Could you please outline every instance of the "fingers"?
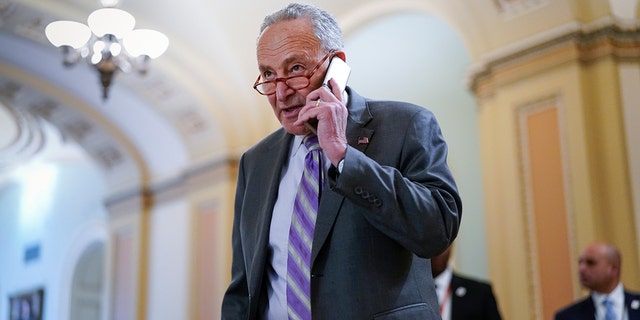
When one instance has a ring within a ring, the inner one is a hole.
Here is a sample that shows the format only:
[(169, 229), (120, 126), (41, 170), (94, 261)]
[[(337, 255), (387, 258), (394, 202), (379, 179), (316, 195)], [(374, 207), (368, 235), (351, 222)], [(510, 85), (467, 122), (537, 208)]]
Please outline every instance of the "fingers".
[(340, 92), (339, 86), (333, 78), (329, 80), (328, 85), (323, 85), (317, 89), (311, 92), (307, 96), (307, 104), (312, 106), (313, 101), (322, 100), (319, 102), (331, 102), (336, 100), (342, 102), (342, 92)]
[[(331, 128), (341, 127), (340, 123), (346, 123), (346, 106), (343, 105), (341, 93), (339, 87), (334, 79), (330, 79), (328, 86), (323, 86), (309, 93), (306, 98), (306, 104), (300, 111), (296, 125), (304, 125), (308, 130), (317, 135), (321, 130), (323, 135), (328, 134), (327, 130), (331, 131)], [(318, 120), (323, 120), (320, 126), (323, 128), (318, 128)], [(344, 113), (344, 120), (340, 114)]]
[(330, 89), (330, 90), (335, 97), (340, 101), (342, 101), (342, 93), (340, 87), (334, 78), (331, 78), (328, 83), (329, 85), (328, 89)]

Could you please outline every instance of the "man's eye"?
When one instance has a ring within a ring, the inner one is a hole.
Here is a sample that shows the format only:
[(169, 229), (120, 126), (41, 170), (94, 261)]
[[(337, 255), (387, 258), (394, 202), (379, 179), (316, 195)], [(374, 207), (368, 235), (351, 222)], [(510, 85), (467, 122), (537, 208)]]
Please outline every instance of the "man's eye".
[(293, 66), (291, 70), (292, 72), (292, 73), (296, 74), (302, 72), (304, 69), (305, 68), (301, 65), (297, 65)]
[(273, 73), (269, 71), (265, 71), (264, 73), (263, 71), (262, 78), (265, 80), (267, 80), (273, 77)]

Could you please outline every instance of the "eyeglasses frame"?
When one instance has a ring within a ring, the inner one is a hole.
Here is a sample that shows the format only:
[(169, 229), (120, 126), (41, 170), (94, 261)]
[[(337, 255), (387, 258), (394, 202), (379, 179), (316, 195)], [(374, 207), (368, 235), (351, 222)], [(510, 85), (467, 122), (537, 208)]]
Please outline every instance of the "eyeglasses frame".
[(264, 93), (259, 90), (258, 86), (268, 83), (273, 83), (275, 84), (274, 88), (278, 88), (277, 87), (277, 82), (284, 82), (288, 87), (287, 81), (293, 78), (297, 78), (302, 77), (307, 79), (307, 85), (303, 87), (294, 90), (300, 90), (308, 87), (311, 83), (310, 79), (325, 61), (331, 57), (335, 56), (336, 50), (332, 50), (326, 54), (307, 75), (298, 75), (287, 77), (281, 77), (270, 80), (259, 82), (261, 76), (260, 74), (254, 83), (253, 87), (259, 94), (264, 95), (269, 95), (274, 94), (276, 90), (274, 89), (274, 92), (270, 93)]

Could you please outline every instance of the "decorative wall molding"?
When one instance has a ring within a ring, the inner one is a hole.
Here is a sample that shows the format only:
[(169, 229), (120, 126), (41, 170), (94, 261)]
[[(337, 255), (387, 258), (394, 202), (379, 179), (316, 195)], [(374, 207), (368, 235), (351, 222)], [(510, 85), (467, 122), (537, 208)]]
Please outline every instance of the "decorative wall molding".
[(19, 129), (17, 138), (11, 145), (0, 149), (0, 167), (19, 162), (23, 163), (35, 156), (43, 149), (46, 142), (46, 135), (43, 131), (42, 121), (46, 121), (55, 127), (61, 136), (63, 141), (73, 141), (83, 148), (95, 162), (104, 174), (109, 190), (116, 190), (123, 186), (139, 184), (140, 180), (137, 165), (124, 146), (113, 138), (103, 126), (95, 119), (85, 115), (53, 97), (39, 91), (24, 83), (0, 74), (0, 102), (12, 114)]
[[(9, 124), (14, 129), (11, 137), (10, 137), (0, 145), (0, 173), (7, 172), (39, 153), (44, 147), (46, 143), (46, 135), (37, 118), (22, 108), (13, 108), (9, 107), (6, 97), (10, 95), (10, 89), (3, 87), (0, 83), (0, 112), (6, 115), (6, 120), (12, 122), (4, 125), (6, 131), (9, 129)], [(11, 134), (7, 131), (6, 134)]]
[(498, 87), (518, 80), (533, 74), (539, 74), (543, 68), (550, 68), (571, 61), (578, 61), (582, 63), (590, 63), (601, 58), (610, 57), (625, 61), (640, 61), (640, 28), (631, 28), (608, 18), (585, 25), (570, 23), (516, 43), (485, 55), (480, 62), (471, 67), (468, 85), (476, 94), (479, 98), (491, 96)]
[[(563, 205), (565, 209), (567, 246), (570, 254), (576, 253), (575, 246), (576, 241), (575, 228), (575, 211), (571, 202), (572, 196), (572, 188), (571, 171), (569, 167), (569, 161), (570, 157), (567, 145), (565, 108), (563, 102), (562, 95), (558, 93), (553, 93), (548, 95), (542, 95), (516, 106), (517, 121), (519, 129), (518, 147), (520, 160), (520, 174), (522, 178), (522, 196), (524, 212), (523, 220), (526, 230), (527, 270), (530, 291), (529, 295), (530, 303), (533, 307), (536, 319), (546, 318), (550, 310), (545, 310), (545, 306), (543, 294), (555, 288), (541, 286), (545, 283), (541, 277), (540, 266), (544, 264), (547, 259), (540, 256), (545, 254), (542, 250), (549, 250), (549, 248), (541, 245), (541, 236), (546, 232), (539, 228), (536, 215), (539, 210), (534, 205), (533, 169), (530, 160), (531, 156), (529, 142), (530, 137), (528, 133), (528, 118), (554, 109), (557, 117), (558, 141), (548, 141), (552, 144), (557, 142), (559, 146), (561, 169), (561, 178), (564, 195)], [(573, 286), (571, 290), (574, 296), (578, 296), (580, 289), (579, 283), (575, 277), (578, 273), (576, 263), (570, 263)], [(575, 262), (578, 256), (570, 256), (568, 261)]]
[(145, 187), (127, 189), (122, 192), (112, 194), (105, 199), (105, 205), (109, 208), (114, 208), (126, 203), (138, 203), (142, 202), (151, 203), (156, 203), (173, 199), (183, 196), (193, 191), (206, 189), (221, 183), (227, 183), (230, 177), (236, 173), (230, 168), (236, 168), (238, 162), (237, 158), (232, 157), (225, 159), (214, 159), (198, 164), (194, 164), (178, 176), (151, 183), (151, 184)]
[(528, 282), (528, 293), (529, 303), (533, 312), (532, 319), (542, 319), (542, 303), (541, 299), (542, 289), (540, 285), (540, 271), (538, 267), (538, 248), (536, 238), (537, 231), (535, 222), (531, 172), (528, 137), (526, 121), (528, 116), (539, 111), (552, 107), (553, 98), (546, 97), (526, 102), (516, 108), (516, 114), (518, 118), (519, 136), (518, 145), (520, 160), (520, 174), (522, 178), (521, 190), (523, 203), (521, 207), (524, 209), (522, 220), (524, 225), (524, 236), (526, 252), (526, 274), (530, 275)]
[(530, 12), (536, 10), (549, 4), (552, 0), (493, 0), (499, 12), (504, 19), (512, 19)]

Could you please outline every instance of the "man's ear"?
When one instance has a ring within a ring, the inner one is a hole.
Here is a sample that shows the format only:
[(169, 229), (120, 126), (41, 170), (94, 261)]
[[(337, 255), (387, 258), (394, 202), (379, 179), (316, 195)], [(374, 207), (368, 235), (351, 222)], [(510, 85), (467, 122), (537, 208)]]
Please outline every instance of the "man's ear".
[(343, 51), (338, 51), (334, 54), (339, 57), (344, 61), (346, 62), (346, 53)]

